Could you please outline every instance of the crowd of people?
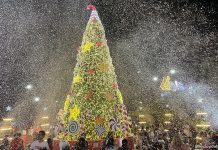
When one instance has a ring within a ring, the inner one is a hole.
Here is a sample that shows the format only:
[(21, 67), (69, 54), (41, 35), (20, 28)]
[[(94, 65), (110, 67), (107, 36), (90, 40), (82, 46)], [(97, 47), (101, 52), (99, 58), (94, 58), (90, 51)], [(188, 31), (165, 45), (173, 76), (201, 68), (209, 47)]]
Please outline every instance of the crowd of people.
[[(33, 142), (29, 145), (26, 146), (28, 147), (24, 147), (24, 143), (21, 137), (21, 135), (20, 133), (16, 133), (14, 136), (14, 137), (11, 142), (9, 142), (7, 134), (3, 140), (2, 145), (0, 148), (0, 150), (25, 150), (23, 149), (30, 150), (53, 150), (53, 140), (50, 138), (48, 138), (46, 142), (44, 139), (46, 134), (45, 135), (45, 131), (39, 131)], [(88, 150), (88, 143), (86, 139), (85, 134), (82, 134), (78, 140), (77, 143), (70, 147), (70, 144), (66, 141), (62, 140), (59, 144), (59, 149), (62, 150)], [(117, 149), (117, 147), (115, 146), (113, 134), (112, 132), (109, 132), (104, 142), (103, 143), (102, 150), (130, 150), (128, 147), (128, 141), (127, 139), (123, 139), (122, 142), (122, 146)]]
[[(191, 135), (188, 135), (184, 129), (179, 129), (173, 128), (175, 129), (169, 131), (163, 130), (160, 127), (156, 128), (152, 127), (145, 127), (147, 128), (142, 127), (133, 137), (134, 141), (134, 149), (137, 150), (192, 150), (196, 149), (209, 150), (213, 150), (218, 149), (216, 146), (218, 142), (218, 136), (213, 136), (212, 132), (209, 130), (199, 133), (199, 138), (201, 139), (201, 143), (196, 143), (196, 135), (194, 131)], [(45, 131), (39, 131), (33, 142), (29, 145), (25, 147), (20, 133), (16, 133), (10, 143), (7, 134), (4, 138), (0, 150), (25, 150), (23, 149), (32, 150), (53, 150), (53, 139), (48, 137), (47, 141), (44, 139), (46, 134)], [(114, 137), (113, 132), (109, 132), (104, 141), (102, 145), (102, 150), (130, 150), (129, 144), (127, 139), (123, 139), (121, 148), (116, 146)], [(79, 138), (76, 144), (72, 146), (66, 141), (62, 140), (59, 144), (59, 150), (88, 150), (88, 143), (86, 139), (86, 135), (82, 134)]]

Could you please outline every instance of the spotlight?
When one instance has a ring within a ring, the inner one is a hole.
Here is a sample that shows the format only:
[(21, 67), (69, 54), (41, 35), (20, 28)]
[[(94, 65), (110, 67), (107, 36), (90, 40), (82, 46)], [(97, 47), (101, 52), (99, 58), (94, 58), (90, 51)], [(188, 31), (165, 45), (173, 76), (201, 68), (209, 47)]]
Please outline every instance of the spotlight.
[(34, 87), (30, 84), (29, 84), (25, 87), (27, 90), (30, 90)]
[(34, 100), (36, 102), (37, 102), (41, 99), (39, 97), (35, 97)]
[(153, 77), (153, 81), (158, 81), (158, 77)]
[(176, 70), (172, 69), (170, 71), (171, 74), (175, 74), (176, 72)]

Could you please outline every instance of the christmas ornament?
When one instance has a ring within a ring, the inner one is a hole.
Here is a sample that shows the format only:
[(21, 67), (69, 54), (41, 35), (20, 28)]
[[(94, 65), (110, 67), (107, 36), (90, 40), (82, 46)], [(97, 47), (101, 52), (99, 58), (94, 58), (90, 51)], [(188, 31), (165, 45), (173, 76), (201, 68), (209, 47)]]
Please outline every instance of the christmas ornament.
[(94, 44), (90, 42), (85, 42), (87, 43), (83, 46), (82, 51), (83, 53), (90, 52), (92, 46), (93, 48)]
[(96, 124), (99, 125), (99, 124), (103, 124), (104, 120), (102, 117), (98, 116), (97, 116), (95, 120), (96, 120)]
[(82, 79), (83, 78), (79, 75), (75, 76), (77, 77), (74, 77), (73, 82), (74, 84), (79, 83)]
[(93, 91), (89, 91), (86, 96), (86, 99), (91, 100), (93, 98), (94, 92)]
[(80, 128), (78, 122), (74, 121), (71, 121), (68, 126), (68, 129), (69, 133), (73, 134), (79, 131)]
[(97, 67), (101, 70), (99, 71), (106, 72), (109, 70), (109, 65), (107, 64), (103, 64), (105, 63), (101, 64)]
[(76, 120), (80, 113), (80, 111), (77, 105), (74, 105), (76, 106), (72, 109), (70, 109), (70, 114), (69, 119), (72, 120)]
[(96, 132), (98, 136), (104, 135), (102, 134), (107, 131), (105, 129), (103, 126), (103, 125), (97, 125), (95, 129)]
[(120, 123), (118, 119), (119, 118), (113, 118), (109, 120), (109, 125), (111, 130), (113, 131), (117, 131), (120, 127)]
[(167, 77), (164, 77), (162, 82), (161, 83), (160, 88), (164, 91), (170, 91), (171, 89), (170, 80), (170, 76), (165, 76)]
[(8, 112), (12, 110), (11, 106), (7, 106), (6, 109), (7, 113)]
[(90, 75), (94, 74), (94, 70), (93, 69), (89, 69), (88, 68), (87, 73)]
[(101, 45), (102, 47), (102, 42), (101, 41), (97, 41), (96, 44), (96, 46), (100, 47)]

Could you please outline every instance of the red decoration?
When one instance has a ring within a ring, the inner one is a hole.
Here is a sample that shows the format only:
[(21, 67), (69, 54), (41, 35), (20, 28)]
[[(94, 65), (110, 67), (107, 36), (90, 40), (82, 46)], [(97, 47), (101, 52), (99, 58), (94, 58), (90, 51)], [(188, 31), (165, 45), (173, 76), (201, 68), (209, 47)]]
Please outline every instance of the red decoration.
[(102, 46), (102, 42), (101, 41), (98, 41), (96, 42), (96, 46), (99, 46), (97, 47)]
[(88, 68), (87, 73), (90, 75), (94, 74), (94, 70), (93, 69), (89, 69)]
[(87, 7), (87, 10), (96, 10), (96, 6), (95, 6), (91, 4), (90, 3)]
[(118, 89), (118, 84), (117, 83), (113, 83), (113, 89)]

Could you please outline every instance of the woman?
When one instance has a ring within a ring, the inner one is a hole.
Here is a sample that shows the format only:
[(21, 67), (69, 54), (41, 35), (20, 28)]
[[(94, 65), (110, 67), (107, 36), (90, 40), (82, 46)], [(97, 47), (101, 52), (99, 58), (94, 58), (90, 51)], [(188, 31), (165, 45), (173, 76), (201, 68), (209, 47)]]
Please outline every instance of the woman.
[(176, 134), (173, 138), (172, 142), (170, 146), (170, 150), (189, 150), (189, 146), (188, 146), (183, 143), (181, 138), (180, 135)]
[(74, 148), (72, 149), (75, 150), (88, 150), (88, 146), (86, 142), (85, 138), (81, 137), (81, 139), (80, 137), (77, 143), (76, 143)]
[(122, 146), (117, 150), (130, 150), (128, 146), (128, 140), (127, 139), (123, 139), (122, 142)]

